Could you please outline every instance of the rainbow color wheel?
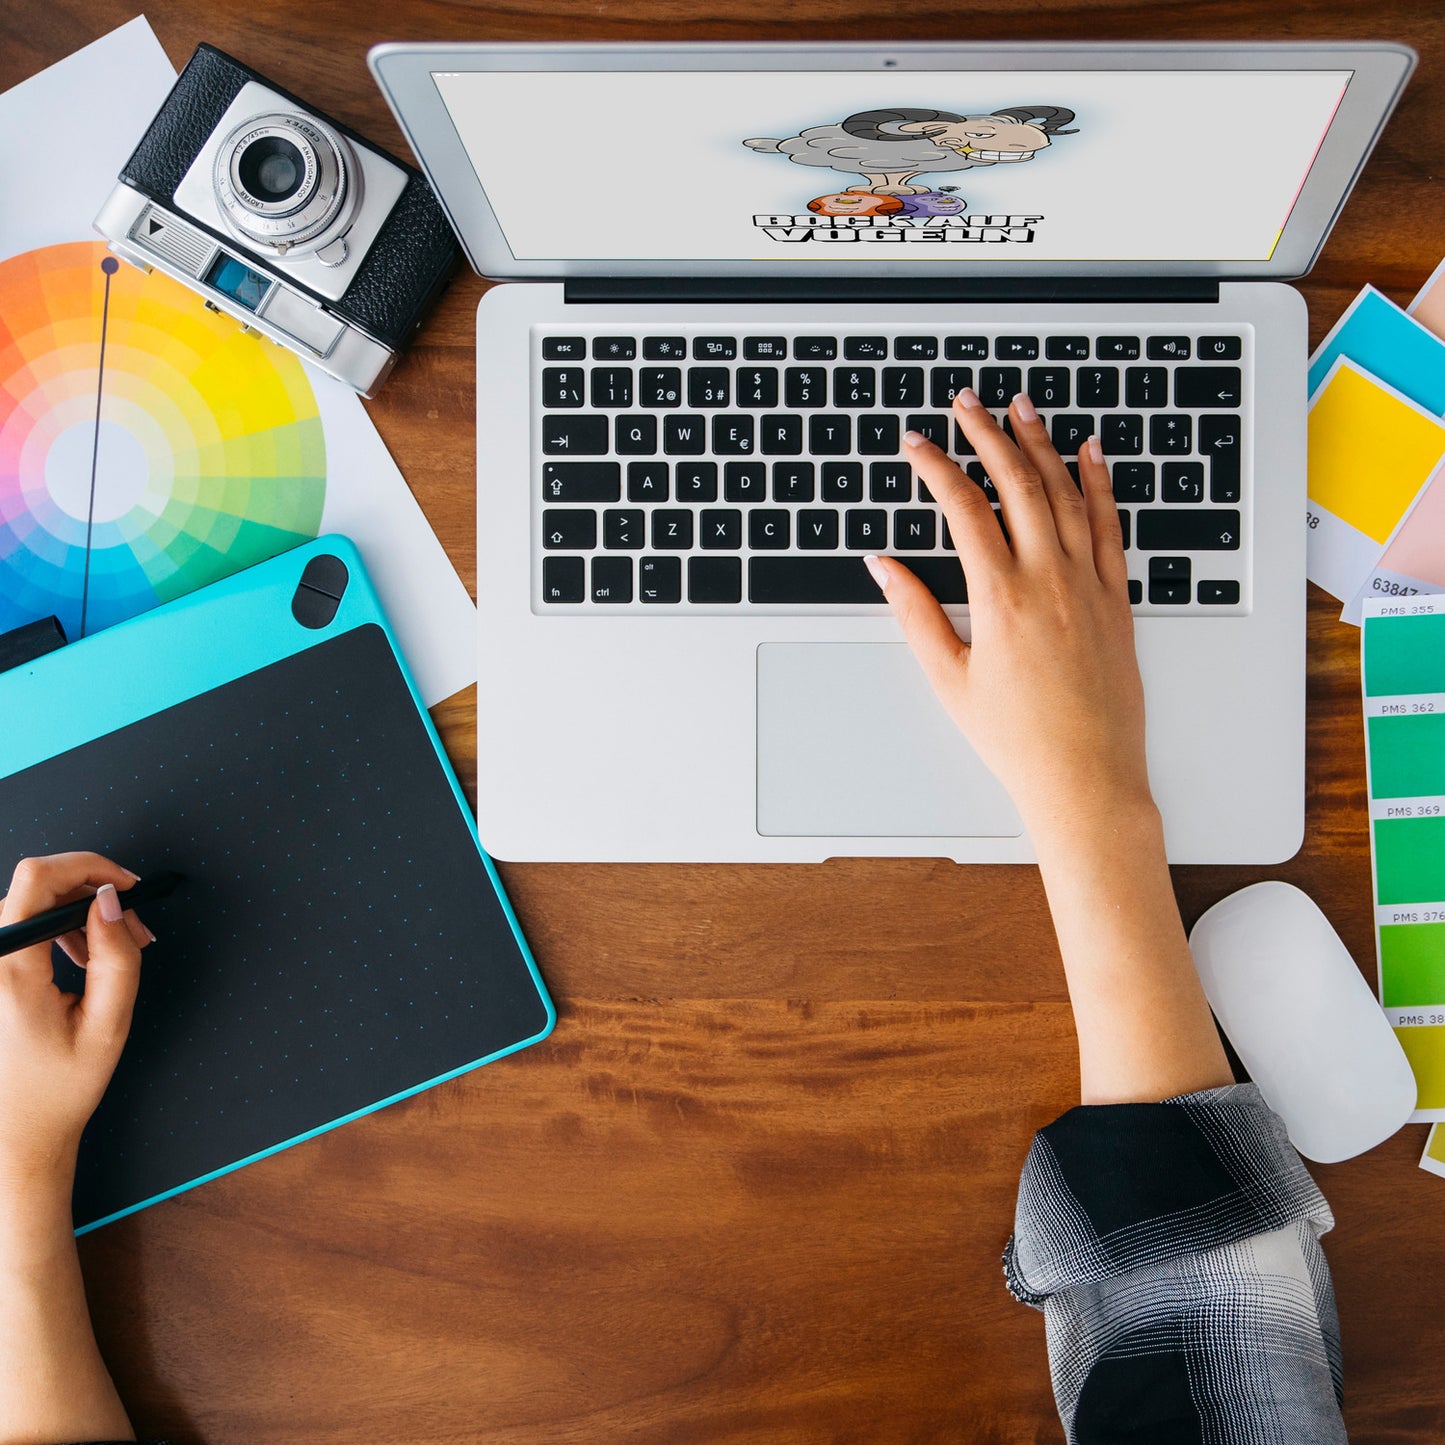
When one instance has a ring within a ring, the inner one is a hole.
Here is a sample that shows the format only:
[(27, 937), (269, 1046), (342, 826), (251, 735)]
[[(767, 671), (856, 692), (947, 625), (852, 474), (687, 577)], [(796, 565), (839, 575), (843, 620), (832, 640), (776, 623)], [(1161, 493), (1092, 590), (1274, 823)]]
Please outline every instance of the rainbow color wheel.
[(99, 630), (318, 536), (325, 496), (325, 444), (317, 400), (298, 358), (204, 308), (198, 295), (159, 273), (146, 274), (113, 258), (101, 242), (80, 242), (38, 249), (0, 262), (0, 631), (55, 613), (71, 639)]

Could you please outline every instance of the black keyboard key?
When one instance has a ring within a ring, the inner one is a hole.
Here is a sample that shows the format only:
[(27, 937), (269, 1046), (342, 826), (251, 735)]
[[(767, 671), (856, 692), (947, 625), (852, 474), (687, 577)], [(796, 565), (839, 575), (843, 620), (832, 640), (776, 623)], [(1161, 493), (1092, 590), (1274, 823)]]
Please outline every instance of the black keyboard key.
[(716, 455), (752, 455), (755, 450), (755, 419), (749, 415), (728, 414), (714, 416), (712, 420), (712, 449)]
[(899, 550), (933, 551), (936, 546), (937, 513), (930, 509), (900, 509), (894, 513), (894, 549)]
[[(885, 604), (882, 594), (868, 572), (862, 557), (812, 556), (784, 556), (749, 558), (749, 600), (754, 603), (783, 604)], [(942, 603), (961, 603), (967, 600), (963, 574), (955, 557), (914, 557), (907, 564)]]
[(936, 338), (931, 336), (899, 336), (894, 339), (893, 348), (894, 358), (900, 360), (935, 360), (938, 355), (938, 343)]
[(623, 556), (595, 556), (591, 563), (591, 596), (594, 603), (611, 604), (630, 603), (633, 599), (632, 558)]
[(1101, 360), (1137, 360), (1140, 356), (1140, 342), (1138, 336), (1100, 336), (1095, 343), (1095, 357)]
[(988, 359), (989, 353), (988, 338), (983, 336), (952, 336), (944, 339), (944, 354), (947, 359), (975, 361)]
[(1074, 457), (1095, 429), (1095, 418), (1090, 414), (1079, 414), (1061, 413), (1053, 417), (1051, 423), (1051, 434), (1054, 447), (1064, 457)]
[(542, 465), (542, 494), (545, 501), (554, 503), (579, 502), (591, 503), (619, 501), (621, 493), (621, 471), (618, 462), (547, 462)]
[(1151, 579), (1149, 586), (1149, 600), (1152, 605), (1178, 605), (1187, 604), (1190, 600), (1190, 585), (1188, 581), (1155, 581)]
[(729, 405), (730, 389), (730, 373), (727, 368), (695, 367), (688, 372), (688, 405), (695, 407), (722, 407)]
[(585, 405), (583, 368), (577, 367), (549, 367), (542, 370), (542, 405), (547, 408), (576, 408)]
[(965, 468), (966, 473), (973, 482), (978, 485), (990, 502), (995, 504), (999, 500), (996, 488), (980, 461), (968, 462)]
[(975, 456), (974, 446), (955, 420), (951, 425), (952, 441), (952, 450), (956, 456)]
[(1119, 519), (1121, 535), (1121, 548), (1126, 551), (1130, 549), (1131, 541), (1131, 513), (1120, 508), (1117, 514)]
[(645, 513), (640, 509), (609, 509), (603, 513), (603, 547), (608, 550), (640, 550), (645, 544)]
[(1149, 600), (1152, 605), (1182, 605), (1190, 602), (1191, 590), (1190, 563), (1188, 558), (1176, 557), (1156, 557), (1149, 560)]
[(1143, 594), (1143, 587), (1142, 582), (1136, 579), (1128, 579), (1128, 595), (1131, 605), (1137, 605), (1142, 602)]
[(1234, 605), (1240, 601), (1240, 583), (1236, 580), (1200, 580), (1197, 585), (1196, 597), (1199, 603), (1209, 605)]
[(1168, 370), (1162, 367), (1132, 367), (1125, 370), (1125, 406), (1136, 409), (1164, 407), (1168, 400), (1167, 392)]
[(681, 558), (673, 557), (644, 557), (639, 559), (637, 580), (639, 600), (644, 603), (675, 603), (681, 600)]
[(664, 453), (670, 455), (700, 455), (706, 450), (706, 419), (696, 414), (672, 414), (664, 417)]
[(760, 450), (765, 455), (799, 455), (802, 450), (802, 419), (799, 415), (769, 415), (762, 419)]
[(874, 369), (869, 367), (840, 367), (834, 369), (833, 378), (834, 405), (848, 407), (872, 406), (875, 402), (876, 376)]
[(742, 543), (742, 512), (735, 509), (702, 509), (699, 518), (700, 546), (707, 550), (740, 550)]
[(1188, 455), (1193, 449), (1193, 431), (1191, 419), (1188, 415), (1170, 413), (1151, 416), (1149, 420), (1149, 451), (1156, 455)]
[(642, 344), (642, 355), (645, 360), (685, 360), (687, 355), (687, 342), (684, 336), (670, 336), (658, 337), (644, 337)]
[(1241, 493), (1241, 418), (1236, 415), (1206, 414), (1198, 419), (1198, 451), (1210, 459), (1210, 498), (1212, 502), (1226, 503), (1239, 502)]
[(1116, 367), (1081, 367), (1076, 372), (1077, 404), (1100, 409), (1114, 407), (1119, 404), (1119, 373)]
[(723, 496), (725, 501), (732, 503), (758, 503), (766, 500), (766, 464), (761, 462), (728, 462), (723, 467)]
[(918, 432), (935, 445), (942, 449), (947, 449), (949, 435), (950, 419), (947, 414), (912, 414), (905, 418), (905, 430)]
[(1198, 359), (1211, 361), (1240, 359), (1242, 354), (1242, 339), (1237, 336), (1203, 336), (1198, 339), (1197, 352)]
[(786, 338), (781, 336), (750, 336), (743, 339), (743, 357), (748, 360), (777, 360), (786, 359), (788, 350)]
[(1112, 468), (1113, 494), (1117, 502), (1146, 503), (1154, 501), (1155, 465), (1151, 462), (1116, 462)]
[(995, 409), (1006, 408), (1022, 389), (1022, 369), (1017, 367), (985, 367), (980, 370), (980, 383), (978, 394), (984, 406)]
[(1088, 359), (1090, 355), (1090, 340), (1083, 336), (1052, 336), (1045, 339), (1045, 358), (1051, 360), (1081, 360)]
[(1152, 360), (1188, 360), (1191, 354), (1191, 342), (1188, 336), (1150, 336), (1146, 342), (1146, 357)]
[(898, 452), (900, 443), (899, 419), (895, 416), (884, 414), (870, 414), (857, 418), (857, 450), (864, 455), (893, 455)]
[(863, 465), (856, 462), (827, 462), (822, 465), (821, 478), (821, 500), (826, 502), (849, 503), (861, 501), (863, 497)]
[(767, 501), (767, 462), (757, 461), (730, 461), (722, 467), (722, 501)]
[(778, 373), (775, 367), (741, 367), (735, 375), (736, 405), (751, 408), (763, 408), (778, 405)]
[(833, 360), (837, 358), (838, 344), (835, 337), (817, 336), (795, 337), (793, 343), (793, 358), (799, 360)]
[(629, 501), (652, 503), (663, 502), (669, 499), (669, 465), (665, 462), (631, 462), (627, 468), (627, 496)]
[(807, 461), (792, 462), (773, 463), (772, 492), (773, 500), (777, 502), (810, 502), (814, 499), (815, 477), (814, 463)]
[(1184, 408), (1204, 409), (1235, 408), (1242, 404), (1242, 380), (1240, 367), (1209, 366), (1205, 367), (1180, 367), (1175, 370), (1175, 405)]
[(885, 360), (888, 356), (888, 339), (882, 336), (851, 336), (845, 338), (843, 344), (843, 357), (848, 360)]
[(1039, 339), (1033, 336), (1000, 336), (995, 340), (994, 355), (999, 360), (1036, 360), (1039, 356)]
[(1165, 462), (1161, 469), (1161, 500), (1166, 503), (1198, 503), (1204, 501), (1204, 466), (1200, 461), (1184, 462)]
[(586, 592), (584, 559), (580, 557), (549, 556), (543, 559), (542, 584), (543, 601), (547, 603), (580, 603), (584, 601)]
[(618, 453), (626, 455), (651, 455), (657, 451), (657, 417), (650, 415), (629, 414), (614, 417), (614, 448)]
[(651, 514), (652, 538), (653, 550), (690, 550), (693, 544), (694, 513), (689, 509), (657, 509)]
[(666, 408), (681, 405), (681, 368), (673, 367), (644, 368), (640, 369), (638, 379), (638, 396), (641, 407)]
[(827, 395), (827, 369), (820, 367), (790, 367), (785, 370), (784, 404), (790, 408), (814, 408), (826, 405)]
[(591, 353), (593, 360), (626, 361), (635, 359), (637, 347), (635, 338), (628, 336), (600, 336), (592, 338)]
[(1131, 414), (1114, 414), (1103, 417), (1100, 431), (1102, 450), (1107, 455), (1140, 455), (1143, 450), (1143, 417)]
[(749, 546), (754, 550), (786, 550), (790, 543), (791, 514), (786, 509), (755, 509), (749, 512)]
[(541, 424), (543, 454), (552, 455), (605, 455), (608, 450), (609, 421), (605, 416), (550, 414), (543, 417)]
[(845, 526), (846, 544), (849, 548), (866, 551), (877, 551), (887, 547), (887, 513), (880, 509), (855, 509), (845, 513)]
[(625, 367), (609, 367), (605, 368), (593, 368), (591, 375), (591, 404), (594, 409), (610, 409), (630, 407), (632, 403), (632, 369)]
[(924, 402), (924, 372), (922, 367), (911, 366), (907, 367), (887, 367), (883, 369), (882, 406), (898, 408), (923, 406)]
[[(543, 338), (541, 345), (542, 358), (548, 360), (580, 361), (586, 357), (586, 341), (584, 337), (570, 336), (552, 336)], [(579, 598), (567, 600), (582, 600)]]
[(694, 604), (724, 604), (739, 603), (742, 594), (741, 561), (736, 556), (690, 557), (688, 565), (688, 601)]
[(1240, 513), (1235, 509), (1211, 508), (1143, 509), (1136, 514), (1136, 544), (1140, 550), (1168, 552), (1237, 550), (1240, 544)]
[(895, 503), (904, 503), (912, 500), (912, 467), (906, 462), (871, 463), (869, 471), (869, 497), (872, 502)]
[(692, 348), (693, 359), (701, 361), (711, 361), (734, 360), (737, 355), (737, 342), (735, 337), (716, 336), (712, 337), (694, 337)]
[(797, 547), (806, 550), (836, 550), (839, 542), (839, 515), (837, 511), (826, 509), (801, 509), (797, 514)]
[(716, 502), (718, 491), (718, 467), (714, 461), (700, 462), (680, 462), (675, 465), (674, 472), (675, 497), (678, 502)]
[(808, 450), (816, 455), (845, 455), (852, 450), (851, 421), (846, 415), (824, 414), (809, 416), (808, 421)]
[(1046, 409), (1066, 407), (1070, 404), (1070, 372), (1068, 368), (1056, 367), (1034, 367), (1029, 369), (1027, 386), (1028, 394), (1036, 407)]
[(930, 373), (930, 405), (941, 410), (947, 410), (960, 390), (973, 386), (973, 370), (970, 366), (958, 367), (933, 367)]
[(590, 550), (595, 548), (597, 540), (597, 514), (592, 509), (545, 509), (542, 515), (542, 542), (545, 550)]

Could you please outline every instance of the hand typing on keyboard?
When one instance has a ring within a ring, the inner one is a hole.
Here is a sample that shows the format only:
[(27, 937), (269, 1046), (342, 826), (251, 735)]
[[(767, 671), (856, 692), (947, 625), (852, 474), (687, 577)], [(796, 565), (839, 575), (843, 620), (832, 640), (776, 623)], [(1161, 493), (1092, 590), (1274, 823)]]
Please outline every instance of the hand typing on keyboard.
[(1145, 763), (1143, 694), (1134, 648), (1126, 562), (1110, 476), (1097, 437), (1088, 438), (1078, 451), (1078, 489), (1027, 395), (1015, 396), (1009, 410), (1015, 445), (967, 388), (954, 399), (953, 414), (998, 492), (1006, 535), (984, 491), (936, 445), (912, 432), (907, 439), (912, 465), (944, 511), (968, 585), (972, 642), (965, 644), (929, 589), (897, 558), (866, 559), (937, 695), (980, 756), (1009, 791), (1036, 843), (1043, 831), (1104, 823), (1114, 809), (1151, 804)]

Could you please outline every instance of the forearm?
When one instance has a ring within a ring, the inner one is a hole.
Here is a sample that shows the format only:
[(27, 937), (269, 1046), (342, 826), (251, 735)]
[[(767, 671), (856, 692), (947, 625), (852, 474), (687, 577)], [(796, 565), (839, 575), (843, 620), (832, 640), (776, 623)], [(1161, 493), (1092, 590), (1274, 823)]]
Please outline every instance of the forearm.
[(1089, 1103), (1152, 1102), (1234, 1081), (1190, 954), (1166, 863), (1161, 822), (1154, 803), (1146, 797), (1116, 804), (1103, 817), (1084, 824), (1063, 819), (1032, 831), (1065, 970), (1078, 1034), (1082, 1102)]
[(68, 1178), (0, 1186), (0, 1381), (0, 1445), (94, 1439), (134, 1439), (133, 1432), (98, 1349), (90, 1321), (70, 1218)]

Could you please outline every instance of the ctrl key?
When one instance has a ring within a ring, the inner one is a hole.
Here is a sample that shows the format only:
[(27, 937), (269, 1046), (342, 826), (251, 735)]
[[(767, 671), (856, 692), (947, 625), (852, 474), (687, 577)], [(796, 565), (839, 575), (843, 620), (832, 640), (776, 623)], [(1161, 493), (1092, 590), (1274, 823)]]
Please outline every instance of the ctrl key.
[(591, 562), (591, 598), (594, 603), (604, 604), (630, 603), (633, 599), (632, 558), (625, 556), (594, 556)]
[(585, 577), (584, 562), (581, 557), (569, 557), (550, 556), (543, 559), (543, 601), (550, 604), (579, 603), (584, 602), (585, 590)]

